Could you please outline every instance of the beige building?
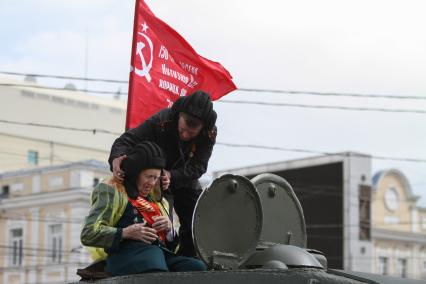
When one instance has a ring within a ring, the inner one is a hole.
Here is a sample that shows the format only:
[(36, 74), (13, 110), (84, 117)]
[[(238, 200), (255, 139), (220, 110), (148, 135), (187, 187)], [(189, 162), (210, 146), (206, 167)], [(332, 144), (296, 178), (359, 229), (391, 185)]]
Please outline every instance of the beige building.
[(426, 208), (422, 208), (417, 206), (418, 197), (413, 195), (410, 185), (404, 174), (395, 169), (390, 169), (376, 174), (373, 178), (373, 185), (371, 210), (373, 253), (373, 262), (372, 272), (381, 274), (419, 279), (426, 279)]
[[(106, 161), (108, 157), (110, 148), (115, 138), (124, 131), (126, 106), (126, 102), (122, 100), (89, 95), (67, 89), (61, 90), (55, 90), (40, 88), (33, 80), (19, 81), (2, 77), (0, 83), (0, 172), (19, 169), (30, 168), (38, 166), (56, 165), (76, 161), (91, 159)], [(35, 124), (56, 126), (59, 128), (32, 126)], [(111, 133), (105, 133), (99, 130), (105, 130)], [(75, 129), (61, 129), (62, 127)]]
[[(126, 107), (126, 102), (122, 100), (84, 94), (73, 90), (71, 84), (62, 90), (46, 89), (36, 83), (33, 77), (22, 81), (0, 77), (0, 252), (0, 283), (60, 283), (79, 279), (75, 274), (77, 268), (90, 262), (88, 256), (80, 246), (79, 235), (81, 223), (88, 210), (89, 193), (94, 183), (109, 172), (106, 163), (112, 143), (119, 134), (124, 131)], [(103, 163), (91, 161), (79, 163), (74, 162), (92, 159), (104, 162)]]
[(90, 261), (88, 254), (82, 247), (79, 238), (82, 222), (88, 211), (89, 205), (89, 196), (94, 184), (110, 173), (107, 164), (91, 160), (89, 161), (8, 172), (0, 174), (0, 184), (2, 191), (0, 202), (0, 284), (61, 283), (79, 280), (75, 269), (86, 266)]

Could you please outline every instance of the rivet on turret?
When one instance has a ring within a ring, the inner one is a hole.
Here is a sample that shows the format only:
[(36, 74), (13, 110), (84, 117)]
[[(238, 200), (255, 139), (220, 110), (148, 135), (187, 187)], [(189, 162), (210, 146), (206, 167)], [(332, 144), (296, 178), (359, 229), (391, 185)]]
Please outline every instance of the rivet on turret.
[(235, 180), (231, 180), (228, 186), (228, 190), (232, 193), (235, 193), (237, 189), (238, 185), (238, 182)]
[(268, 191), (268, 195), (273, 198), (274, 197), (276, 196), (276, 189), (275, 185), (271, 184), (270, 186), (269, 184)]

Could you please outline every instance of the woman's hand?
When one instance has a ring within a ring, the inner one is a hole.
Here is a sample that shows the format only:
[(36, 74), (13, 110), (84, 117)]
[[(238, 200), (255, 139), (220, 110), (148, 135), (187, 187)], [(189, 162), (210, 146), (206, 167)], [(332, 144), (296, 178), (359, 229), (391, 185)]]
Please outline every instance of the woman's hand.
[(155, 240), (157, 239), (157, 232), (155, 229), (148, 227), (145, 226), (146, 222), (142, 223), (133, 224), (123, 229), (122, 238), (125, 239), (130, 239), (142, 241), (148, 244), (150, 244)]
[(112, 161), (113, 177), (120, 182), (123, 182), (124, 178), (124, 173), (121, 169), (121, 163), (123, 159), (127, 158), (126, 154), (116, 158)]
[(159, 232), (163, 231), (168, 232), (171, 230), (172, 226), (170, 219), (166, 216), (155, 216), (153, 217), (154, 223), (152, 224), (152, 228)]
[(169, 188), (171, 180), (171, 175), (169, 171), (165, 170), (163, 170), (163, 173), (160, 178), (161, 178), (162, 184), (162, 190), (167, 190)]

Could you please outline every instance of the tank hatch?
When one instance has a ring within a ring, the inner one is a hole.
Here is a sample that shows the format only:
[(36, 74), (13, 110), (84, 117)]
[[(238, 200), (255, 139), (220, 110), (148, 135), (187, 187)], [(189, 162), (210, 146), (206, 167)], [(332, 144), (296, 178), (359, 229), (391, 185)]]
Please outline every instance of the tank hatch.
[(279, 176), (269, 173), (265, 173), (254, 177), (251, 181), (256, 187), (261, 199), (263, 211), (263, 226), (258, 247), (258, 249), (266, 248), (276, 244), (292, 245), (305, 248), (307, 243), (306, 227), (302, 208), (291, 186), (286, 180)]
[(195, 247), (202, 260), (212, 268), (223, 269), (236, 269), (255, 251), (261, 232), (263, 218), (262, 207), (259, 195), (254, 186), (248, 179), (242, 176), (228, 174), (215, 179), (209, 188), (202, 193), (195, 207), (193, 222), (193, 234)]

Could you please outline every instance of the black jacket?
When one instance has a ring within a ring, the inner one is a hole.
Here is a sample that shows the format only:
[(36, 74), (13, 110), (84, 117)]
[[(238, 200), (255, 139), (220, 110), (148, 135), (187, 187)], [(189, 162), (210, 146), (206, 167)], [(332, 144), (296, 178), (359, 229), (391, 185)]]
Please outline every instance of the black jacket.
[(176, 109), (173, 108), (169, 109), (164, 109), (154, 115), (137, 127), (129, 130), (123, 134), (113, 143), (109, 159), (109, 163), (112, 170), (112, 162), (115, 158), (128, 153), (133, 146), (141, 142), (146, 140), (157, 143), (165, 152), (167, 160), (165, 169), (170, 171), (172, 176), (171, 183), (172, 189), (187, 187), (199, 187), (198, 179), (206, 172), (209, 160), (215, 143), (217, 130), (216, 126), (212, 126), (210, 130), (202, 129), (199, 135), (191, 141), (185, 142), (179, 140), (177, 128), (178, 116)]

